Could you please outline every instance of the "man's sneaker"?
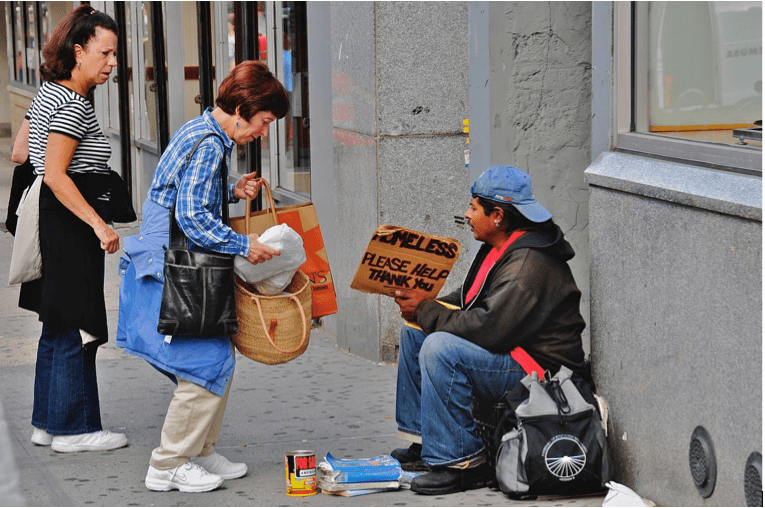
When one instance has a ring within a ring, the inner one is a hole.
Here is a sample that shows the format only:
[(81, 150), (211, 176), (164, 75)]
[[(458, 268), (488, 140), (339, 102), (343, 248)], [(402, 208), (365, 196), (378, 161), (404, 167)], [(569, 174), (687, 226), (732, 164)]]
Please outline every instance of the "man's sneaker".
[(428, 466), (424, 462), (421, 457), (422, 445), (419, 443), (413, 443), (407, 448), (402, 448), (396, 449), (391, 452), (391, 456), (395, 459), (399, 461), (403, 470), (408, 471), (427, 471), (429, 470)]
[(182, 492), (188, 492), (195, 493), (212, 491), (220, 486), (224, 480), (221, 476), (207, 472), (204, 468), (193, 462), (189, 462), (168, 470), (159, 470), (150, 465), (145, 480), (145, 484), (148, 489), (154, 491), (163, 491), (178, 490)]
[(234, 479), (242, 477), (247, 473), (249, 467), (244, 463), (233, 463), (216, 452), (208, 456), (199, 456), (191, 460), (202, 467), (210, 473), (218, 475), (224, 479)]
[(411, 490), (418, 493), (428, 495), (439, 495), (460, 492), (484, 487), (488, 486), (494, 478), (494, 474), (488, 462), (484, 463), (474, 468), (462, 469), (447, 468), (443, 467), (434, 469), (430, 472), (416, 477), (411, 481)]
[(36, 445), (41, 446), (50, 446), (54, 437), (53, 435), (49, 434), (43, 429), (33, 427), (33, 433), (31, 437), (31, 442)]
[(51, 443), (51, 448), (57, 452), (64, 453), (86, 451), (104, 451), (116, 449), (126, 446), (128, 442), (125, 434), (111, 432), (106, 430), (96, 432), (76, 435), (62, 435), (54, 436)]

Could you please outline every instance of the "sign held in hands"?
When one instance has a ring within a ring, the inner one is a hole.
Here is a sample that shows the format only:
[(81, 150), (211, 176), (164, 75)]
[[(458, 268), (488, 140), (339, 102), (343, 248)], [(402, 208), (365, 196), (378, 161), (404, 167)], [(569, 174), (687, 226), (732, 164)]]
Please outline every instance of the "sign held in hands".
[(383, 225), (378, 227), (365, 251), (350, 287), (365, 292), (393, 296), (396, 290), (411, 290), (420, 291), (434, 297), (438, 294), (458, 257), (461, 247), (458, 241), (452, 238), (435, 236), (398, 226)]

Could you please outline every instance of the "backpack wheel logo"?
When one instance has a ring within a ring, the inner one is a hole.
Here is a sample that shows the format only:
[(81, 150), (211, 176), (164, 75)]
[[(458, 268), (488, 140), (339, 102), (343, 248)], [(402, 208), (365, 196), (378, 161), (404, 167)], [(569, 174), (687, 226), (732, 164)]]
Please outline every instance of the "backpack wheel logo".
[(562, 481), (567, 481), (571, 480), (584, 469), (586, 462), (586, 447), (573, 435), (562, 434), (556, 436), (546, 444), (543, 450), (543, 454), (546, 466), (550, 473)]

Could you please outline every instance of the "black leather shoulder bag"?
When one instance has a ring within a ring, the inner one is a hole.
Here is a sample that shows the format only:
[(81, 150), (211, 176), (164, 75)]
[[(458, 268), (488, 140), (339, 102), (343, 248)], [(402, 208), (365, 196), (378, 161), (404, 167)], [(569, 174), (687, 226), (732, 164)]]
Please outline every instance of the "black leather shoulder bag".
[[(185, 335), (201, 337), (208, 337), (234, 334), (238, 332), (238, 323), (236, 313), (234, 281), (234, 255), (207, 252), (203, 253), (189, 250), (187, 237), (181, 230), (175, 219), (177, 197), (170, 215), (170, 247), (165, 250), (164, 279), (163, 291), (157, 330), (162, 335)], [(223, 190), (222, 217), (224, 223), (228, 224), (227, 166), (224, 156), (220, 170)], [(207, 133), (198, 139), (186, 158), (186, 163), (189, 164), (192, 156), (203, 139), (209, 136), (218, 136), (213, 133)]]

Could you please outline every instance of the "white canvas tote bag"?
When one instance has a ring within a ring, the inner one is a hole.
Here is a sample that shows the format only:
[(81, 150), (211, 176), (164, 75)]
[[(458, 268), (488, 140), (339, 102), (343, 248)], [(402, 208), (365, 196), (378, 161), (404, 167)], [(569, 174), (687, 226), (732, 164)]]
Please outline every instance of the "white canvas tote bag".
[(10, 285), (36, 280), (41, 277), (41, 268), (42, 264), (39, 237), (39, 196), (43, 177), (37, 176), (32, 185), (22, 198), (17, 211), (18, 220), (11, 261), (9, 280)]

